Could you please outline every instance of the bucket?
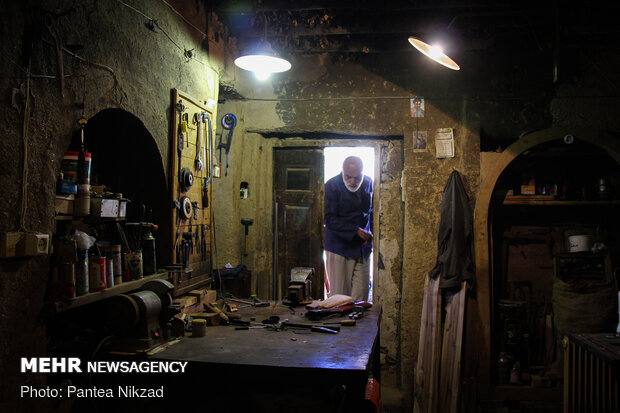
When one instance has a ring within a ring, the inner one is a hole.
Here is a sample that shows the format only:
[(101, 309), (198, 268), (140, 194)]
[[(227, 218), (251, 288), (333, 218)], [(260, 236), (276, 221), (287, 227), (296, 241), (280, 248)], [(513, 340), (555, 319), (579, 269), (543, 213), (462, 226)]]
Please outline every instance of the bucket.
[(589, 235), (572, 235), (568, 237), (569, 243), (570, 252), (587, 252), (592, 251), (592, 237)]
[[(64, 179), (72, 181), (77, 184), (78, 182), (78, 165), (79, 151), (66, 151), (61, 164), (61, 168), (64, 174)], [(85, 175), (84, 180), (86, 184), (90, 184), (91, 155), (91, 153), (85, 153)]]

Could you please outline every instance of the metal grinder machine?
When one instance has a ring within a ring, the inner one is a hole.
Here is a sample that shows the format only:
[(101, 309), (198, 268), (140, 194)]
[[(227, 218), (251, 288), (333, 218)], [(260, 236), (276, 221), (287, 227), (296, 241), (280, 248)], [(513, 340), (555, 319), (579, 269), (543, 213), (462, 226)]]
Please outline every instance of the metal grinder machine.
[(102, 312), (104, 319), (104, 323), (114, 336), (110, 344), (111, 350), (122, 351), (145, 351), (164, 342), (169, 337), (168, 322), (179, 310), (173, 306), (171, 296), (174, 286), (166, 280), (157, 279), (145, 283), (139, 290), (129, 294), (121, 294), (104, 301), (104, 308)]

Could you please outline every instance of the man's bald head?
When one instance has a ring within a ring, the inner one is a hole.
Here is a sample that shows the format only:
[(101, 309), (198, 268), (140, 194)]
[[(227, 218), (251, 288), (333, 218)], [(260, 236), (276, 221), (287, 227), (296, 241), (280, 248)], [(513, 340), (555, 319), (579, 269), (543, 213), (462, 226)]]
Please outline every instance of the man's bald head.
[(346, 186), (349, 191), (354, 192), (360, 187), (363, 180), (363, 162), (359, 157), (355, 156), (349, 156), (344, 160), (342, 170), (343, 168), (343, 180)]

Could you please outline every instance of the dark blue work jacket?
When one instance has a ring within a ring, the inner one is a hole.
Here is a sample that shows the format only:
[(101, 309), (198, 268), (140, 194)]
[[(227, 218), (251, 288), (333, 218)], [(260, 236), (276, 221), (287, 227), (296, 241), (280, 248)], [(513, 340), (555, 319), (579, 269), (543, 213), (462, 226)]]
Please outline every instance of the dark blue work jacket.
[(373, 191), (373, 182), (368, 176), (364, 176), (363, 182), (356, 192), (350, 192), (344, 185), (342, 173), (327, 180), (325, 187), (325, 209), (324, 213), (325, 223), (325, 250), (349, 258), (356, 259), (361, 256), (368, 257), (372, 250), (372, 244), (363, 245), (363, 241), (357, 234), (358, 227), (372, 233), (373, 227), (373, 207), (372, 203)]

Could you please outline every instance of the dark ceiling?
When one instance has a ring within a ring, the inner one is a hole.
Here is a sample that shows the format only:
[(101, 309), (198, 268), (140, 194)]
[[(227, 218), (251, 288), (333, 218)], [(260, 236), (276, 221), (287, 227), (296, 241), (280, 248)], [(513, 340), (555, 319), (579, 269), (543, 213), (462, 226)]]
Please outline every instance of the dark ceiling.
[(207, 2), (209, 10), (217, 12), (241, 48), (245, 47), (265, 39), (282, 55), (330, 53), (339, 55), (414, 52), (407, 40), (410, 35), (430, 40), (443, 36), (445, 51), (457, 55), (470, 52), (495, 52), (526, 53), (535, 50), (546, 52), (558, 45), (563, 48), (600, 47), (611, 47), (618, 49), (619, 26), (616, 21), (620, 7), (620, 2), (609, 0), (566, 2), (560, 0), (484, 1), (428, 1), (406, 1), (384, 0), (380, 1), (270, 0), (222, 0)]

